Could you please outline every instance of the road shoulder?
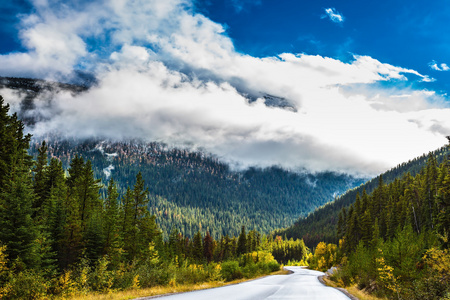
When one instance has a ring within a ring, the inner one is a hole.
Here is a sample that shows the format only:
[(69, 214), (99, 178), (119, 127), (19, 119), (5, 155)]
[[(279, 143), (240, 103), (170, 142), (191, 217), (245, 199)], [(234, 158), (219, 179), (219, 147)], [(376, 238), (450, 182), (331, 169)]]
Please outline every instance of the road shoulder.
[(326, 283), (325, 279), (327, 276), (328, 275), (323, 275), (318, 277), (319, 280), (323, 285), (334, 288), (342, 292), (343, 293), (348, 297), (353, 300), (358, 300), (360, 299), (356, 297), (348, 292), (346, 289), (338, 287), (332, 286)]

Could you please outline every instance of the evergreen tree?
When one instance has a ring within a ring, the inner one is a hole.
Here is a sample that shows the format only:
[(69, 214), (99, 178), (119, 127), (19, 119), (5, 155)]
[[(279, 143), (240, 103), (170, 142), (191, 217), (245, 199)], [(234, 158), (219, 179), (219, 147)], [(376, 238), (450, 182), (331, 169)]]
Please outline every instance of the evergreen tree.
[(18, 160), (20, 159), (22, 164), (26, 167), (31, 167), (32, 162), (30, 157), (27, 152), (31, 135), (24, 135), (24, 125), (21, 120), (19, 120), (15, 112), (12, 116), (8, 115), (9, 111), (9, 104), (5, 104), (2, 96), (0, 96), (0, 194), (1, 194), (12, 176), (14, 166), (17, 166)]
[(350, 205), (349, 212), (348, 210), (347, 224), (345, 232), (346, 232), (345, 239), (345, 252), (348, 253), (352, 252), (356, 247), (358, 243), (359, 239), (357, 235), (357, 229), (358, 223), (357, 225), (355, 213), (353, 205)]
[(104, 250), (105, 246), (104, 242), (105, 238), (103, 230), (102, 218), (100, 212), (91, 215), (89, 218), (86, 226), (86, 230), (84, 234), (85, 252), (86, 257), (89, 261), (92, 266), (101, 256)]
[(366, 210), (363, 214), (362, 218), (361, 219), (361, 241), (363, 241), (365, 247), (369, 247), (372, 237), (373, 231), (371, 215), (369, 210)]
[(121, 225), (122, 230), (121, 231), (124, 249), (127, 257), (130, 261), (134, 258), (133, 256), (135, 252), (134, 248), (135, 246), (133, 239), (136, 235), (135, 231), (136, 229), (133, 222), (133, 194), (131, 189), (128, 186), (126, 192), (122, 199), (122, 203), (120, 211)]
[(247, 238), (245, 230), (245, 226), (243, 226), (242, 225), (241, 232), (238, 238), (238, 242), (236, 252), (237, 255), (239, 255), (247, 253)]
[(180, 232), (175, 228), (173, 228), (169, 236), (167, 254), (171, 259), (176, 257), (178, 258), (178, 262), (180, 263), (183, 255), (185, 246), (184, 243), (184, 239)]
[(44, 231), (47, 231), (51, 235), (47, 238), (51, 244), (52, 253), (56, 253), (56, 257), (60, 268), (63, 269), (63, 258), (62, 253), (64, 253), (63, 247), (64, 245), (66, 221), (67, 215), (70, 213), (67, 204), (67, 189), (64, 171), (61, 162), (55, 158), (52, 158), (48, 167), (47, 174), (47, 183), (50, 188), (49, 198), (42, 204), (41, 217), (43, 221)]
[(32, 212), (33, 194), (31, 178), (28, 167), (24, 164), (19, 154), (15, 161), (12, 169), (9, 173), (9, 179), (6, 183), (0, 196), (0, 243), (7, 246), (6, 251), (10, 261), (19, 259), (29, 267), (35, 267), (38, 260), (36, 256), (36, 245), (35, 241), (37, 236), (36, 228), (32, 219)]
[(32, 220), (32, 206), (34, 201), (30, 171), (32, 163), (31, 158), (27, 153), (30, 135), (24, 135), (24, 124), (18, 119), (16, 114), (9, 116), (9, 105), (4, 103), (3, 99), (0, 95), (0, 243), (7, 246), (6, 251), (10, 261), (20, 259), (26, 266), (33, 267), (37, 262), (37, 258), (35, 252), (36, 246), (35, 242), (37, 234), (35, 225)]
[(119, 248), (119, 212), (118, 199), (119, 195), (116, 184), (112, 178), (111, 178), (108, 185), (107, 192), (107, 196), (104, 202), (104, 222), (105, 246), (104, 253), (108, 254), (112, 252), (114, 248)]
[(41, 207), (43, 203), (49, 196), (50, 190), (47, 185), (47, 177), (46, 171), (48, 163), (47, 152), (47, 146), (44, 140), (41, 146), (38, 150), (38, 154), (36, 164), (34, 170), (34, 186), (35, 200), (33, 204), (33, 209), (35, 210), (34, 215), (39, 214), (38, 211)]
[(200, 231), (198, 231), (194, 236), (193, 240), (192, 241), (191, 256), (194, 260), (197, 263), (201, 263), (203, 260), (203, 250), (202, 239)]
[(211, 236), (209, 233), (209, 231), (208, 230), (203, 240), (203, 256), (209, 264), (212, 261), (213, 257), (214, 246), (212, 237)]
[(372, 249), (377, 249), (377, 247), (380, 241), (380, 233), (379, 228), (378, 219), (376, 218), (373, 225), (373, 232), (371, 241), (370, 245)]
[(161, 235), (155, 221), (155, 217), (150, 215), (148, 208), (149, 202), (147, 189), (145, 189), (145, 184), (141, 173), (138, 173), (136, 177), (136, 182), (132, 190), (128, 189), (123, 199), (121, 218), (122, 218), (122, 229), (123, 233), (124, 249), (126, 252), (129, 260), (132, 260), (142, 253), (148, 248), (148, 244)]
[(68, 170), (69, 176), (67, 179), (67, 185), (69, 189), (69, 195), (72, 195), (74, 192), (75, 183), (81, 175), (84, 167), (84, 163), (83, 158), (76, 154), (74, 158), (72, 159), (70, 163), (70, 167)]
[(81, 173), (75, 180), (73, 188), (73, 194), (77, 203), (79, 207), (79, 218), (81, 223), (82, 231), (84, 232), (90, 217), (96, 214), (101, 211), (102, 207), (102, 203), (99, 196), (99, 191), (101, 187), (99, 178), (95, 180), (90, 159), (82, 166)]
[(337, 238), (338, 240), (344, 237), (345, 235), (346, 218), (346, 210), (344, 206), (341, 211), (339, 213), (337, 227)]
[(441, 180), (438, 189), (438, 193), (436, 197), (437, 213), (436, 219), (437, 223), (436, 229), (443, 235), (449, 234), (450, 230), (450, 163), (446, 162), (441, 168), (440, 172), (440, 176)]

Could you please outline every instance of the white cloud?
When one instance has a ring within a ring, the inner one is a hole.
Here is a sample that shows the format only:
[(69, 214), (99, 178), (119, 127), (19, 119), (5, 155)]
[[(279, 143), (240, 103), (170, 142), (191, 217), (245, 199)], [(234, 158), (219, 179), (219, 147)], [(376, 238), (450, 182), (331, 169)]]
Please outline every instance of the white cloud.
[[(81, 65), (95, 72), (99, 83), (87, 92), (74, 96), (68, 93), (54, 94), (54, 105), (48, 105), (48, 95), (41, 95), (37, 100), (35, 113), (46, 117), (46, 121), (38, 124), (34, 129), (35, 134), (57, 131), (82, 137), (139, 138), (160, 141), (183, 147), (200, 147), (235, 165), (243, 167), (251, 165), (267, 166), (278, 165), (291, 169), (305, 168), (311, 171), (333, 170), (355, 174), (373, 175), (397, 164), (439, 147), (445, 143), (442, 134), (450, 131), (448, 120), (450, 110), (438, 101), (439, 96), (418, 90), (382, 88), (376, 83), (409, 79), (404, 74), (424, 80), (428, 77), (410, 69), (389, 65), (367, 56), (355, 56), (352, 62), (346, 63), (332, 58), (314, 55), (284, 53), (274, 57), (258, 58), (236, 52), (231, 39), (227, 37), (223, 26), (193, 12), (188, 1), (139, 1), (127, 2), (117, 0), (93, 2), (86, 7), (58, 9), (44, 3), (38, 7), (38, 14), (25, 18), (22, 39), (29, 52), (0, 56), (2, 71), (36, 75), (67, 75)], [(267, 94), (285, 99), (295, 110), (268, 107), (264, 103)], [(20, 97), (13, 92), (3, 90), (0, 94), (8, 94), (7, 100), (18, 110)], [(37, 58), (38, 66), (32, 66), (31, 62)], [(54, 42), (58, 52), (49, 47)]]
[(445, 63), (438, 64), (436, 61), (433, 61), (429, 63), (429, 67), (433, 70), (440, 71), (449, 71), (450, 69), (450, 67)]
[(324, 18), (329, 18), (332, 22), (337, 23), (343, 23), (345, 19), (343, 15), (340, 13), (334, 8), (326, 8), (325, 11), (325, 15), (322, 16), (322, 20)]

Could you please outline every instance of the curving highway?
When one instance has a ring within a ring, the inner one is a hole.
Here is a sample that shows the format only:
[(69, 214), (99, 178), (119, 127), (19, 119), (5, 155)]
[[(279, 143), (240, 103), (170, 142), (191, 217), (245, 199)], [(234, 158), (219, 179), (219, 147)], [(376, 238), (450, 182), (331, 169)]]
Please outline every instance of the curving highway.
[(239, 284), (210, 289), (159, 297), (162, 300), (252, 300), (277, 299), (322, 300), (346, 300), (351, 299), (338, 290), (324, 285), (319, 282), (318, 277), (325, 274), (321, 272), (305, 269), (301, 267), (284, 267), (294, 273), (287, 275), (275, 275), (241, 283)]

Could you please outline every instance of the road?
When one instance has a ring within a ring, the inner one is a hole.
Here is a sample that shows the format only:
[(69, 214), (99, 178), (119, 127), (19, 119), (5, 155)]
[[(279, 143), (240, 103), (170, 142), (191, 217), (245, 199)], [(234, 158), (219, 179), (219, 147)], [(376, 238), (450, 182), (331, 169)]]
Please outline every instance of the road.
[(157, 298), (163, 300), (242, 300), (287, 299), (312, 300), (346, 300), (350, 299), (340, 291), (330, 287), (325, 286), (319, 282), (318, 277), (325, 274), (321, 272), (305, 269), (301, 267), (284, 267), (294, 273), (287, 275), (278, 275), (268, 276), (260, 279), (244, 282), (239, 284), (210, 289), (172, 295)]

